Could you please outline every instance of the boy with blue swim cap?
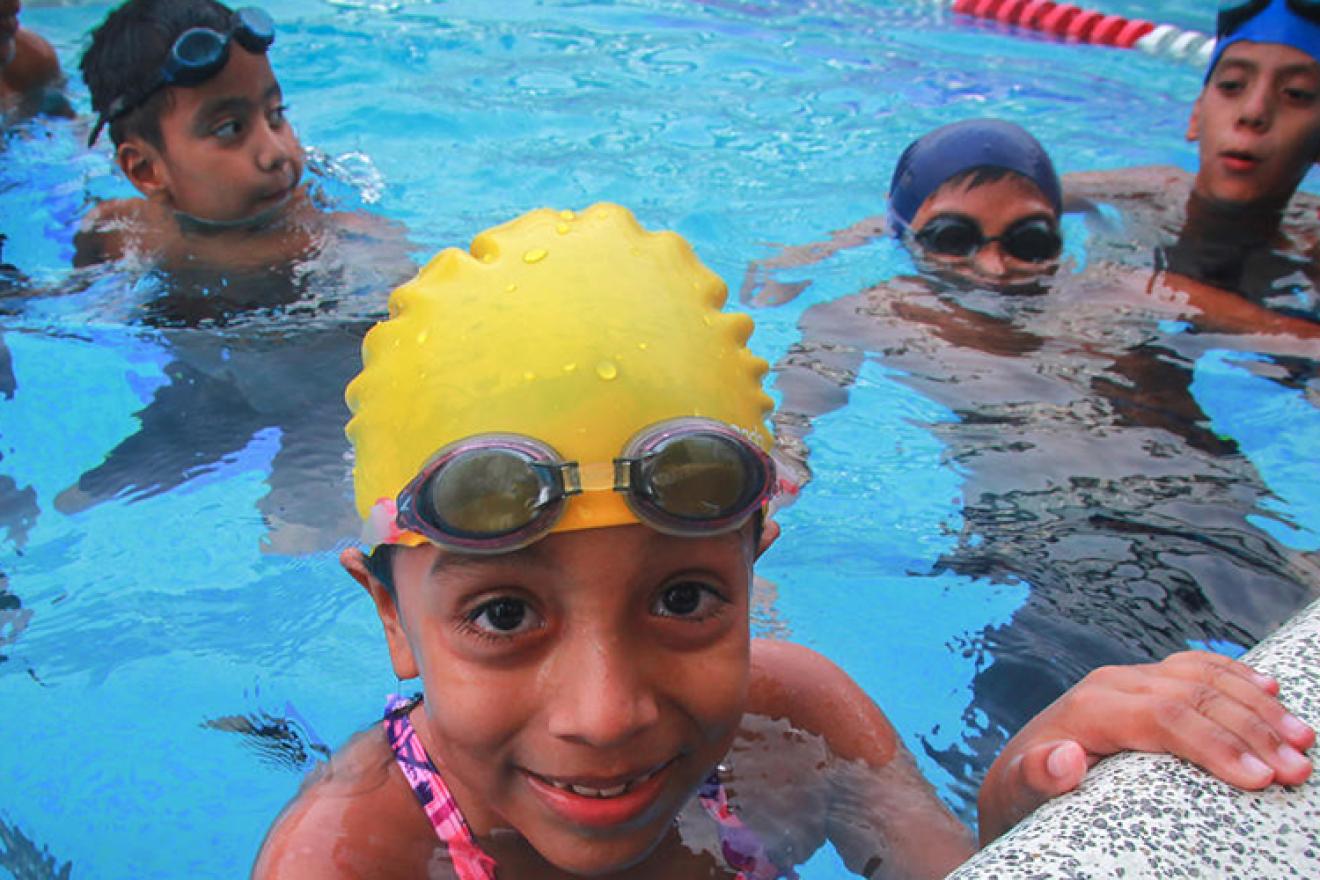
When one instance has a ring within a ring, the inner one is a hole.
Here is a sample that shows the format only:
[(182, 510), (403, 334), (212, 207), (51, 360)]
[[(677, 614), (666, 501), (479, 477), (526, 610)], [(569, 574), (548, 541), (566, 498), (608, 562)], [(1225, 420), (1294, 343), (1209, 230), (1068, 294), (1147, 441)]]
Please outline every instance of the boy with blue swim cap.
[(926, 265), (998, 288), (1033, 279), (1052, 271), (1063, 247), (1058, 223), (1063, 212), (1062, 188), (1052, 161), (1041, 144), (1024, 128), (1006, 120), (982, 118), (959, 121), (938, 128), (913, 141), (899, 157), (890, 185), (888, 218), (891, 231)]
[(1218, 24), (1218, 41), (1189, 124), (1188, 138), (1199, 141), (1200, 163), (1194, 191), (1211, 201), (1235, 205), (1281, 209), (1292, 196), (1312, 164), (1320, 160), (1320, 6), (1310, 0), (1241, 0), (1221, 5)]
[[(1319, 269), (1320, 239), (1313, 196), (1297, 193), (1306, 175), (1320, 159), (1320, 15), (1313, 0), (1236, 0), (1219, 4), (1216, 45), (1189, 120), (1187, 138), (1198, 143), (1198, 168), (1190, 180), (1181, 169), (1159, 167), (1073, 174), (1065, 181), (1068, 194), (1120, 206), (1129, 222), (1130, 238), (1164, 240), (1155, 249), (1155, 266), (1173, 286), (1207, 286), (1284, 315), (1314, 322), (1320, 319)], [(1119, 259), (1133, 251), (1127, 239), (1113, 255)], [(1240, 323), (1248, 329), (1262, 322), (1250, 317)]]
[(1048, 154), (1037, 139), (1016, 123), (994, 118), (975, 118), (944, 125), (917, 138), (904, 149), (892, 174), (885, 217), (869, 217), (834, 235), (830, 242), (785, 248), (781, 256), (751, 264), (742, 290), (743, 301), (782, 301), (801, 292), (804, 282), (787, 291), (775, 282), (760, 277), (763, 270), (807, 265), (824, 259), (841, 249), (859, 245), (886, 231), (900, 240), (923, 270), (960, 284), (971, 283), (999, 290), (1030, 285), (1056, 270), (1063, 244), (1059, 221), (1066, 207), (1059, 178)]

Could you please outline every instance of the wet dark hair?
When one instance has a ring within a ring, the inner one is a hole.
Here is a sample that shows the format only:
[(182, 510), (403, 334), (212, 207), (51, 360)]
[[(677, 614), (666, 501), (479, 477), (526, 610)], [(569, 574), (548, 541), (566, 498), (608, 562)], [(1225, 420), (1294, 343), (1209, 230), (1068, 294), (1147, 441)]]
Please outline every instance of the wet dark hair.
[[(233, 11), (216, 0), (129, 0), (110, 13), (92, 33), (91, 42), (80, 61), (80, 71), (91, 94), (92, 108), (96, 114), (105, 114), (115, 100), (147, 88), (153, 83), (178, 36), (196, 26), (227, 32), (230, 26)], [(170, 98), (171, 89), (162, 89), (145, 102), (109, 125), (111, 142), (117, 146), (130, 136), (140, 137), (158, 150), (165, 149), (159, 119)]]
[[(393, 561), (399, 545), (387, 544), (380, 544), (367, 556), (365, 562), (367, 570), (373, 577), (386, 587), (392, 598), (397, 598), (393, 575)], [(754, 516), (753, 539), (754, 547), (759, 545), (763, 533), (765, 516), (759, 512)]]
[(1036, 186), (1035, 181), (1013, 170), (997, 166), (975, 166), (952, 176), (940, 184), (937, 190), (947, 187), (963, 188), (969, 190), (996, 183), (1007, 178), (1016, 177)]

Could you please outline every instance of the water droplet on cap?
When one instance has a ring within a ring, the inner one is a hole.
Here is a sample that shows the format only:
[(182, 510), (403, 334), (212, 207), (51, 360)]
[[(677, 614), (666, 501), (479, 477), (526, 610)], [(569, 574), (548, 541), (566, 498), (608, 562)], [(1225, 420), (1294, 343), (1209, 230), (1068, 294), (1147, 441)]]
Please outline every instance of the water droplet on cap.
[(523, 256), (524, 263), (535, 264), (545, 259), (548, 255), (548, 251), (543, 248), (535, 248), (525, 252)]
[(602, 380), (611, 381), (618, 377), (618, 367), (611, 361), (607, 360), (603, 360), (596, 365), (596, 373)]

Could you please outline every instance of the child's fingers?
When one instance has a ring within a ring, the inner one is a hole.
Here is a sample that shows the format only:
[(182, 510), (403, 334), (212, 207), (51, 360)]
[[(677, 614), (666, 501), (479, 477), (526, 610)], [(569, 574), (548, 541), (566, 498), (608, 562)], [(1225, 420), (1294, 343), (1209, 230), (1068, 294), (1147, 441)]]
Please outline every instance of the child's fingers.
[(1193, 686), (1187, 693), (1161, 699), (1154, 709), (1155, 718), (1162, 731), (1163, 749), (1198, 764), (1226, 781), (1243, 788), (1254, 789), (1262, 788), (1274, 781), (1299, 782), (1309, 774), (1309, 763), (1279, 736), (1272, 726), (1258, 714), (1225, 694), (1203, 685)]
[(1277, 691), (1277, 683), (1232, 660), (1203, 652), (1188, 652), (1149, 666), (1107, 668), (1090, 675), (1086, 693), (1090, 711), (1073, 716), (1084, 725), (1077, 730), (1080, 740), (1094, 754), (1103, 755), (1122, 748), (1172, 753), (1194, 762), (1228, 782), (1244, 788), (1257, 789), (1276, 781), (1285, 784), (1299, 784), (1313, 772), (1310, 762), (1299, 751), (1314, 743), (1315, 733), (1283, 708), (1269, 691)]
[(1189, 652), (1170, 657), (1158, 666), (1180, 670), (1193, 687), (1187, 698), (1200, 707), (1203, 713), (1219, 721), (1249, 742), (1263, 758), (1285, 744), (1295, 751), (1305, 750), (1314, 744), (1316, 735), (1314, 730), (1289, 713), (1277, 699), (1278, 682), (1235, 661), (1202, 652)]
[(1033, 745), (1014, 759), (1007, 773), (1001, 790), (1012, 794), (1008, 803), (1000, 803), (1011, 826), (1047, 801), (1077, 787), (1084, 776), (1090, 763), (1086, 752), (1079, 743), (1067, 740), (1056, 740)]

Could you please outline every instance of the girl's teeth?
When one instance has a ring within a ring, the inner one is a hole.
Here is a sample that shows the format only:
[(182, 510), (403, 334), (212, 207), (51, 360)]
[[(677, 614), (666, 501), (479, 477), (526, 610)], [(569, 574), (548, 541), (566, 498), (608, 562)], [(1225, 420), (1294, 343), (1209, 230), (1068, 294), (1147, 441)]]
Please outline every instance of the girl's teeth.
[(579, 796), (584, 797), (603, 799), (617, 797), (625, 793), (634, 785), (647, 781), (656, 775), (657, 770), (636, 779), (617, 786), (605, 789), (599, 789), (565, 783), (552, 780), (546, 780), (559, 789), (569, 791)]

